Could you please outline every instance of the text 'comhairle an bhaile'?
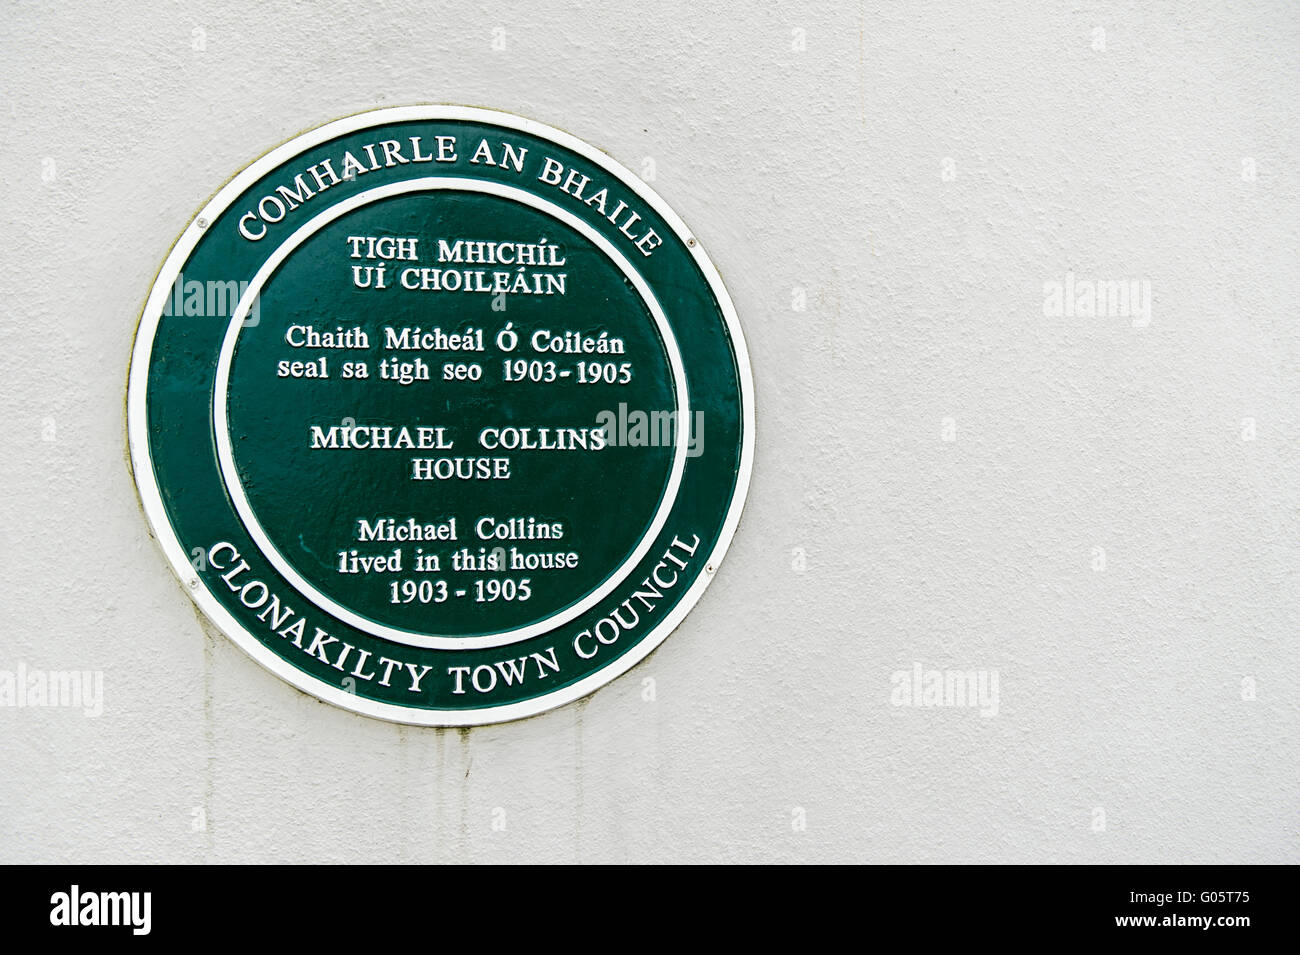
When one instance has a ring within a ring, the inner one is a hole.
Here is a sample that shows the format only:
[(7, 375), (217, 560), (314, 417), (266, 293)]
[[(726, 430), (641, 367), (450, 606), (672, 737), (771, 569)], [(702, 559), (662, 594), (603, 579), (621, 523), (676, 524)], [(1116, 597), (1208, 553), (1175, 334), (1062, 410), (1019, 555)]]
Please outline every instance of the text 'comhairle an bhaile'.
[(277, 186), (239, 216), (238, 231), (248, 241), (261, 241), (290, 213), (337, 185), (386, 168), (423, 164), (439, 164), (445, 167), (494, 167), (527, 178), (599, 213), (618, 229), (618, 233), (647, 258), (663, 241), (660, 235), (644, 223), (642, 214), (633, 208), (630, 195), (624, 198), (593, 177), (550, 156), (539, 155), (529, 160), (529, 147), (481, 138), (471, 152), (465, 152), (455, 135), (434, 135), (427, 140), (422, 136), (380, 140), (318, 160), (288, 182)]

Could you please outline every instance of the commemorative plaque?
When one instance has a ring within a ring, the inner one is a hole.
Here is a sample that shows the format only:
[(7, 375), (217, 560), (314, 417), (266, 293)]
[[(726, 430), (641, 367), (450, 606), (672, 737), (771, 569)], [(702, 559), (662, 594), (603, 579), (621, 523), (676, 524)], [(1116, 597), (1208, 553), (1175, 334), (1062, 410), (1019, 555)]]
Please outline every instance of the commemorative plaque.
[(141, 317), (129, 376), (128, 427), (134, 472), (147, 517), (171, 564), (206, 616), (255, 659), (304, 692), (369, 716), (422, 725), (473, 725), (525, 717), (585, 696), (643, 660), (685, 616), (714, 575), (738, 522), (752, 464), (753, 414), (749, 365), (735, 312), (713, 265), (683, 223), (646, 185), (599, 151), (557, 130), (499, 112), (453, 107), (398, 107), (345, 118), (299, 136), (243, 169), (197, 214), (165, 262)]

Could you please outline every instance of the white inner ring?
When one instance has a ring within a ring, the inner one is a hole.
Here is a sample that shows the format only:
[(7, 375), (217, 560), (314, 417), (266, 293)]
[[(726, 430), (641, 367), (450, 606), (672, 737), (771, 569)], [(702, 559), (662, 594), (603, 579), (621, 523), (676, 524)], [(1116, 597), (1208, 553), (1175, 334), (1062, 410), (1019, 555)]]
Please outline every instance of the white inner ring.
[(607, 240), (586, 223), (560, 207), (515, 187), (469, 179), (425, 177), (378, 187), (348, 198), (308, 221), (281, 244), (256, 273), (232, 315), (219, 358), (213, 406), (218, 459), (229, 494), (248, 531), (264, 555), (281, 574), (322, 609), (362, 631), (408, 645), (439, 649), (485, 648), (506, 645), (540, 635), (579, 616), (613, 591), (644, 557), (665, 524), (679, 489), (686, 458), (688, 427), (678, 426), (670, 478), (652, 523), (630, 556), (599, 586), (575, 604), (547, 618), (520, 628), (477, 636), (447, 636), (415, 632), (378, 623), (341, 606), (303, 578), (275, 547), (253, 512), (235, 468), (228, 421), (228, 380), (236, 342), (245, 318), (261, 288), (285, 259), (313, 234), (342, 215), (371, 202), (410, 192), (440, 189), (482, 193), (510, 199), (542, 211), (579, 232), (612, 260), (640, 295), (656, 323), (669, 358), (677, 400), (677, 422), (689, 422), (689, 405), (684, 368), (678, 346), (657, 298), (628, 260)]

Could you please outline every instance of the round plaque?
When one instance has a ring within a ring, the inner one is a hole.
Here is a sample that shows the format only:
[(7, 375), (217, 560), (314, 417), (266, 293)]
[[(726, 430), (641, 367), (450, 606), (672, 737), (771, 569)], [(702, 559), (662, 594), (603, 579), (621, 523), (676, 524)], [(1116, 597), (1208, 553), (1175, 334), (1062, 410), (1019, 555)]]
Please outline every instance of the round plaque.
[(342, 119), (297, 137), (242, 170), (197, 214), (165, 262), (143, 311), (132, 358), (128, 402), (131, 459), (146, 514), (170, 562), (205, 615), (255, 659), (304, 692), (365, 715), (422, 725), (474, 725), (525, 717), (585, 696), (645, 658), (687, 614), (715, 573), (739, 520), (752, 463), (753, 411), (749, 363), (734, 308), (713, 265), (679, 218), (645, 184), (601, 152), (555, 129), (493, 110), (422, 106), (384, 109)]

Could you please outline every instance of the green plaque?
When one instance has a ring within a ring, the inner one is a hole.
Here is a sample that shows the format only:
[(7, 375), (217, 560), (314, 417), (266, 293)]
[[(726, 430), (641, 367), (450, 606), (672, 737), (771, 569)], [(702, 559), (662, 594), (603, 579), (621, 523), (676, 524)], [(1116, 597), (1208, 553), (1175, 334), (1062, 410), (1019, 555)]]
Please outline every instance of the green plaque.
[(145, 512), (167, 557), (201, 610), (248, 654), (299, 689), (361, 714), (418, 725), (472, 725), (525, 717), (587, 695), (644, 659), (689, 612), (716, 571), (739, 520), (751, 467), (754, 424), (749, 364), (734, 308), (712, 264), (685, 226), (653, 191), (606, 155), (562, 132), (507, 114), (465, 107), (399, 107), (352, 116), (301, 135), (253, 163), (219, 191), (181, 235), (142, 312), (130, 373), (128, 409), (132, 461)]

